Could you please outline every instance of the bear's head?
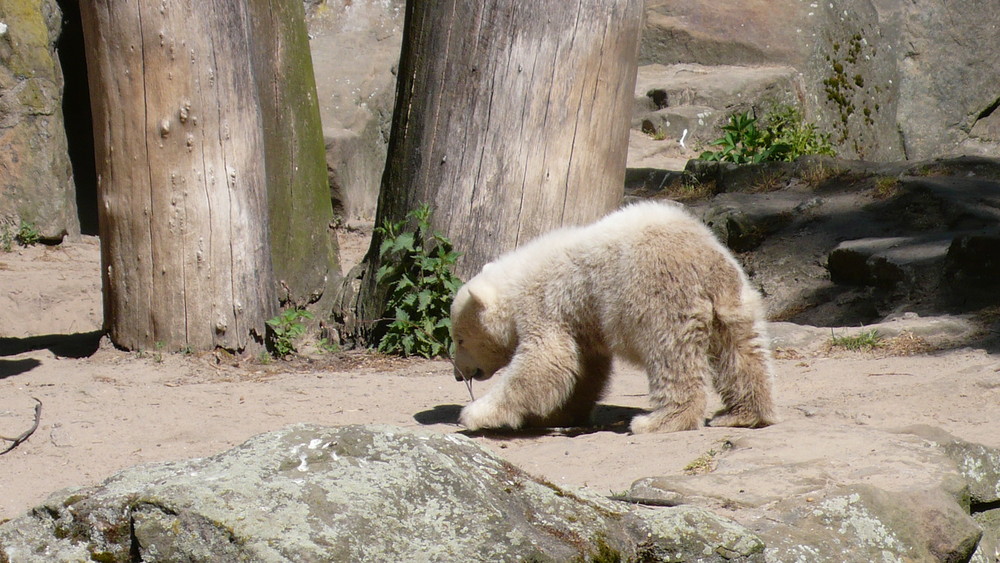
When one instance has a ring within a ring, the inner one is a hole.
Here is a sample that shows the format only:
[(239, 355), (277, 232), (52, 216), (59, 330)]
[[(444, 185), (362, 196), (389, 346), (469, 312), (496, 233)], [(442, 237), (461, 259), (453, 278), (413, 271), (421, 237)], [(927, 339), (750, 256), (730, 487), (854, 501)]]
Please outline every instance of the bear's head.
[(455, 378), (460, 381), (472, 379), (483, 380), (488, 379), (511, 361), (514, 346), (511, 342), (509, 323), (503, 313), (504, 308), (496, 288), (488, 281), (477, 276), (461, 287), (457, 293), (451, 308), (451, 328), (454, 350)]

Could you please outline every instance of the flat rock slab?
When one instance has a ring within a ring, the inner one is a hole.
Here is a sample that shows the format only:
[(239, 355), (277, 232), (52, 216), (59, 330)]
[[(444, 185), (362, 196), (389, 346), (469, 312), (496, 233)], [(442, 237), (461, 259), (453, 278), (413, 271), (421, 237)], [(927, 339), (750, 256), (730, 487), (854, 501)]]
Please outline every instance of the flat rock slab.
[(794, 68), (787, 66), (744, 66), (728, 65), (708, 66), (696, 64), (676, 64), (672, 65), (650, 64), (639, 67), (636, 85), (636, 98), (642, 103), (656, 104), (648, 92), (660, 90), (666, 93), (666, 102), (649, 106), (650, 109), (691, 105), (723, 109), (731, 106), (734, 100), (747, 101), (755, 99), (773, 91), (794, 91), (792, 85), (798, 74)]
[(921, 283), (921, 272), (936, 267), (943, 268), (945, 259), (954, 238), (953, 234), (945, 233), (923, 236), (870, 238), (846, 241), (838, 245), (829, 255), (828, 266), (832, 280), (836, 283), (842, 283), (890, 288), (900, 283), (916, 284)]
[(950, 315), (922, 317), (914, 313), (907, 313), (883, 322), (854, 327), (816, 327), (785, 322), (777, 322), (769, 323), (769, 332), (773, 349), (794, 350), (801, 353), (813, 353), (825, 349), (834, 337), (852, 337), (866, 331), (876, 330), (883, 338), (891, 338), (908, 335), (920, 338), (931, 348), (944, 348), (974, 338), (982, 329), (968, 316)]
[(891, 433), (863, 426), (832, 425), (827, 421), (803, 421), (790, 425), (778, 425), (736, 437), (719, 450), (706, 453), (703, 474), (655, 477), (638, 480), (628, 494), (645, 502), (683, 503), (710, 507), (755, 531), (765, 542), (768, 561), (964, 561), (976, 554), (983, 561), (993, 561), (998, 530), (987, 529), (987, 540), (980, 545), (985, 530), (970, 513), (984, 512), (995, 501), (970, 502), (970, 488), (983, 500), (995, 498), (999, 451), (963, 442), (927, 427)]

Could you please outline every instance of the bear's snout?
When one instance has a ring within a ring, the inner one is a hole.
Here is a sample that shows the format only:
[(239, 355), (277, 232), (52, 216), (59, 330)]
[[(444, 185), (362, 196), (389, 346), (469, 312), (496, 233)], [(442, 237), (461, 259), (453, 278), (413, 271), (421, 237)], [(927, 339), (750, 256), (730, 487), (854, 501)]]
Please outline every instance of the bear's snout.
[(477, 380), (484, 380), (484, 373), (482, 369), (477, 368), (467, 377), (463, 371), (456, 367), (454, 373), (456, 381), (465, 381), (474, 379)]

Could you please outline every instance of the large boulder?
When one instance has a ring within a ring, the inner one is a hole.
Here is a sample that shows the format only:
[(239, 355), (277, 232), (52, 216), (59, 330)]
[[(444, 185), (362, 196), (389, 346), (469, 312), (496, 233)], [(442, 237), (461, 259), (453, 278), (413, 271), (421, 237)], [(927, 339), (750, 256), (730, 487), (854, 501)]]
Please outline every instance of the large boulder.
[(913, 0), (889, 2), (883, 0), (876, 3), (882, 25), (899, 28), (898, 44), (893, 45), (898, 63), (900, 79), (897, 121), (908, 159), (924, 159), (943, 155), (966, 154), (997, 155), (1000, 142), (996, 123), (1000, 115), (993, 115), (999, 96), (996, 86), (1000, 79), (1000, 71), (993, 62), (1000, 49), (1000, 18), (995, 3), (985, 0), (972, 0), (958, 4), (942, 0)]
[(811, 37), (806, 31), (813, 25), (815, 8), (796, 0), (750, 0), (738, 3), (725, 3), (706, 1), (646, 0), (646, 25), (640, 48), (640, 64), (652, 64), (697, 63), (705, 65), (762, 65), (785, 64), (801, 67), (806, 61)]
[(61, 25), (61, 12), (55, 0), (0, 0), (0, 229), (17, 229), (22, 222), (34, 223), (43, 239), (57, 241), (67, 234), (78, 234), (80, 229), (62, 112), (63, 78), (56, 51)]
[(690, 475), (654, 477), (638, 480), (629, 491), (631, 498), (650, 503), (663, 502), (689, 504), (721, 511), (760, 535), (766, 545), (767, 561), (859, 562), (878, 561), (995, 561), (997, 530), (992, 525), (992, 510), (999, 497), (1000, 451), (955, 439), (942, 431), (922, 426), (894, 433), (861, 426), (839, 426), (807, 419), (792, 426), (777, 425), (758, 431), (742, 431), (712, 453), (706, 470)]
[[(997, 155), (1000, 150), (1000, 117), (994, 85), (1000, 80), (1000, 72), (989, 62), (1000, 49), (1000, 37), (995, 32), (1000, 21), (987, 0), (960, 5), (942, 0), (835, 0), (820, 2), (754, 0), (728, 6), (705, 0), (653, 0), (648, 2), (640, 65), (698, 64), (708, 66), (741, 65), (749, 71), (762, 67), (788, 66), (796, 69), (802, 86), (785, 94), (793, 94), (806, 116), (832, 135), (840, 155), (878, 161), (921, 159), (962, 154)], [(716, 114), (743, 110), (744, 99), (737, 94), (726, 106), (711, 106)]]
[[(832, 134), (832, 141), (843, 155), (883, 161), (906, 158), (897, 128), (896, 103), (899, 85), (896, 50), (900, 35), (896, 27), (886, 28), (871, 0), (841, 0), (813, 3), (790, 0), (756, 0), (726, 7), (711, 1), (656, 0), (647, 3), (647, 22), (639, 61), (647, 65), (692, 63), (721, 68), (738, 64), (746, 73), (761, 72), (769, 75), (776, 68), (789, 68), (796, 82), (762, 99), (751, 89), (735, 92), (724, 105), (716, 103), (712, 107), (719, 116), (712, 125), (719, 126), (727, 114), (754, 108), (762, 115), (778, 102), (799, 106), (806, 118)], [(732, 70), (718, 73), (720, 83), (729, 82)]]
[(404, 0), (337, 2), (310, 0), (307, 4), (307, 22), (310, 34), (314, 69), (326, 144), (331, 195), (336, 213), (346, 220), (373, 219), (387, 152), (388, 140), (395, 95), (396, 73), (401, 47)]
[(41, 505), (0, 526), (0, 561), (301, 561), (305, 560), (384, 561), (545, 561), (600, 560), (720, 562), (727, 561), (993, 561), (998, 555), (997, 503), (1000, 499), (1000, 450), (961, 441), (937, 429), (921, 426), (894, 432), (808, 419), (758, 430), (730, 429), (719, 445), (688, 466), (690, 474), (643, 478), (613, 500), (583, 489), (567, 490), (529, 475), (464, 436), (384, 426), (324, 427), (300, 424), (253, 438), (242, 445), (209, 458), (147, 465), (124, 470), (97, 486), (57, 491)]
[(756, 536), (735, 523), (693, 506), (648, 512), (583, 491), (569, 492), (530, 476), (460, 435), (444, 435), (389, 427), (353, 426), (334, 428), (300, 425), (253, 438), (239, 447), (213, 457), (127, 469), (95, 487), (59, 492), (26, 514), (0, 526), (0, 561), (393, 561), (567, 561), (577, 559), (672, 561), (763, 561), (763, 544)]

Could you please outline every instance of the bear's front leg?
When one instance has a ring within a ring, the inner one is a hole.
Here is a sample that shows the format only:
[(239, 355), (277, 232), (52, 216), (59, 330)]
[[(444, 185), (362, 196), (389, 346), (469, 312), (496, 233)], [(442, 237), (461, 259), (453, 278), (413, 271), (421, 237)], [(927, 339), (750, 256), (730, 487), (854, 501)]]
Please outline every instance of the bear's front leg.
[(460, 423), (470, 430), (493, 428), (521, 428), (530, 419), (544, 419), (565, 405), (573, 393), (578, 377), (577, 371), (579, 364), (576, 344), (569, 335), (548, 333), (548, 335), (523, 340), (509, 365), (497, 372), (494, 385), (487, 394), (463, 408), (460, 417)]

